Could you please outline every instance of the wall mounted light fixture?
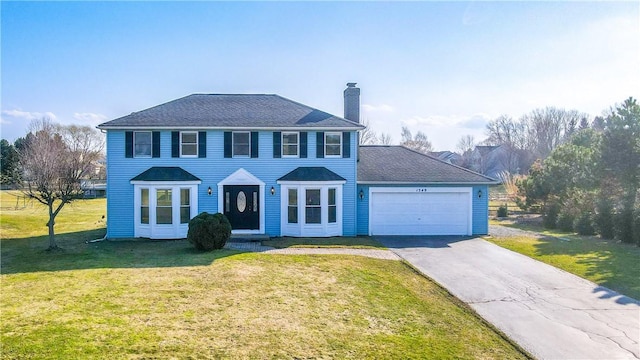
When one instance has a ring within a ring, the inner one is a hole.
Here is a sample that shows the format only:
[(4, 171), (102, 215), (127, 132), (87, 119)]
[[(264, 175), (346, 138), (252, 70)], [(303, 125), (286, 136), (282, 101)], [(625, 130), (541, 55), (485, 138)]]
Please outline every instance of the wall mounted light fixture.
[(481, 198), (482, 196), (482, 190), (478, 190), (478, 194), (477, 192), (478, 196), (478, 198)]
[(364, 196), (364, 192), (363, 189), (360, 189), (359, 196), (360, 200), (363, 200)]
[(273, 195), (275, 194), (275, 188), (272, 186), (270, 190), (272, 196)]
[(212, 190), (210, 186), (209, 185), (207, 192), (207, 193), (210, 197), (212, 194)]

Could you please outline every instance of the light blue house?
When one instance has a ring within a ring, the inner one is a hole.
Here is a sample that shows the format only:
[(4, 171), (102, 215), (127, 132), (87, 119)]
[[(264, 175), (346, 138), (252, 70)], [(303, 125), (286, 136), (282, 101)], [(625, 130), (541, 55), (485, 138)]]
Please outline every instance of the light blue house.
[(350, 82), (345, 92), (345, 117), (341, 118), (276, 95), (244, 95), (194, 94), (104, 123), (99, 126), (107, 135), (107, 238), (145, 237), (155, 239), (185, 238), (189, 219), (201, 212), (222, 212), (230, 219), (234, 233), (314, 237), (395, 234), (454, 234), (467, 235), (487, 233), (488, 186), (495, 180), (399, 146), (374, 146), (358, 147), (358, 131), (364, 128), (358, 121), (360, 89)]

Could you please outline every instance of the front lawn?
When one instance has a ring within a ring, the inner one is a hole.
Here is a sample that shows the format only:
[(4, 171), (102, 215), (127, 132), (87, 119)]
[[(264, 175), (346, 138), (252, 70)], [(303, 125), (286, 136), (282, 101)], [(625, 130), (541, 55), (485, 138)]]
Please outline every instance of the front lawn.
[[(2, 359), (46, 358), (330, 358), (526, 358), (521, 352), (482, 321), (466, 306), (401, 262), (350, 256), (277, 255), (226, 250), (207, 253), (197, 253), (187, 241), (102, 242), (87, 244), (83, 241), (103, 236), (104, 232), (100, 211), (82, 209), (100, 208), (99, 199), (76, 203), (76, 211), (62, 211), (58, 224), (64, 224), (57, 240), (63, 252), (47, 253), (46, 227), (31, 228), (40, 222), (38, 211), (20, 213), (24, 221), (16, 221), (14, 214), (2, 213), (0, 325)], [(73, 225), (76, 218), (85, 225)], [(5, 222), (14, 226), (5, 231)]]
[(564, 270), (609, 288), (636, 299), (640, 299), (640, 247), (634, 245), (620, 243), (613, 240), (606, 240), (591, 236), (582, 236), (575, 234), (541, 229), (540, 227), (530, 224), (525, 225), (509, 224), (509, 226), (531, 231), (542, 231), (544, 237), (536, 238), (529, 236), (515, 236), (504, 238), (494, 237), (486, 239), (496, 244)]

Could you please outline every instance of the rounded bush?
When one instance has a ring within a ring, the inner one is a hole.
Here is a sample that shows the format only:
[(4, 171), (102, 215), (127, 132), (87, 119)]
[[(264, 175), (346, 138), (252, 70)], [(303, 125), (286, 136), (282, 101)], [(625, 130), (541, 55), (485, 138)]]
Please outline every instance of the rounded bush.
[(551, 229), (555, 229), (557, 224), (556, 224), (560, 210), (560, 206), (557, 202), (552, 202), (545, 205), (543, 212), (543, 223), (544, 227)]
[(222, 249), (230, 237), (231, 233), (231, 225), (227, 218), (222, 213), (211, 214), (203, 212), (191, 219), (188, 226), (187, 240), (195, 246), (197, 250), (206, 251), (210, 251), (216, 249)]
[(497, 217), (502, 218), (504, 218), (508, 216), (508, 211), (507, 204), (502, 204), (504, 205), (500, 205), (497, 211)]
[(593, 214), (589, 211), (584, 211), (574, 220), (574, 228), (577, 233), (581, 235), (595, 235), (595, 230), (593, 224)]
[(556, 224), (557, 228), (563, 231), (568, 232), (572, 232), (573, 230), (574, 217), (569, 210), (562, 210), (558, 215), (556, 222)]

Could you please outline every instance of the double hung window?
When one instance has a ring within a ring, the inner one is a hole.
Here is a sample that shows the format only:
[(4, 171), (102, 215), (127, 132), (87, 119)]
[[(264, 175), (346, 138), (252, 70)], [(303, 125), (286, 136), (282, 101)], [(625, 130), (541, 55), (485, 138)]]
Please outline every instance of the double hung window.
[(152, 157), (152, 131), (137, 131), (133, 133), (134, 151), (134, 157)]
[(282, 132), (282, 157), (299, 157), (299, 133), (295, 132)]
[(250, 145), (251, 143), (250, 132), (233, 132), (233, 157), (249, 157), (251, 153)]
[(198, 157), (198, 132), (180, 132), (180, 146), (181, 156), (186, 157)]
[(325, 157), (342, 157), (342, 133), (336, 132), (326, 132), (325, 135)]

